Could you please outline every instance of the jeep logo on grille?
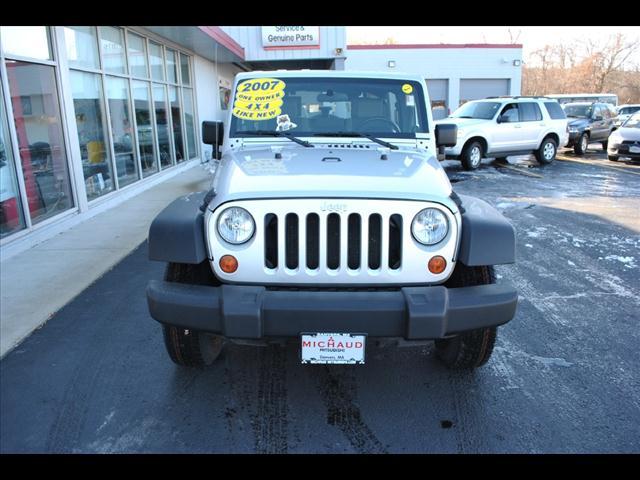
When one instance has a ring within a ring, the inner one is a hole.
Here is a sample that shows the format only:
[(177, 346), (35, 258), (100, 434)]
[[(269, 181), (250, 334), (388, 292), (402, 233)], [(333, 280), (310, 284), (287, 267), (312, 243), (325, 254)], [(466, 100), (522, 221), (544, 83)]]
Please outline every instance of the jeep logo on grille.
[(334, 203), (324, 202), (321, 206), (321, 211), (344, 213), (347, 212), (347, 204), (341, 203)]

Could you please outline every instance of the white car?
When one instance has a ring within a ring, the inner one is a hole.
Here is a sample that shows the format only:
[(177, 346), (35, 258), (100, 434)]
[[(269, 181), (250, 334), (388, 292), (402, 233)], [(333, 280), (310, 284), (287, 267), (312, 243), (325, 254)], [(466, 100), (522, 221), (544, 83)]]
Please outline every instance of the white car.
[(617, 161), (621, 157), (625, 157), (634, 160), (640, 160), (640, 110), (625, 121), (620, 128), (611, 133), (608, 140), (607, 152), (609, 161)]
[(456, 146), (444, 149), (446, 158), (459, 159), (467, 171), (480, 167), (482, 157), (494, 157), (499, 160), (511, 155), (534, 154), (539, 163), (548, 164), (554, 161), (558, 147), (566, 145), (568, 138), (566, 115), (557, 100), (541, 97), (518, 97), (490, 97), (486, 99), (467, 102), (456, 110), (450, 117), (436, 122), (438, 124), (455, 124), (458, 129)]
[(629, 117), (640, 110), (640, 104), (625, 104), (617, 107), (618, 117), (614, 125), (619, 128)]

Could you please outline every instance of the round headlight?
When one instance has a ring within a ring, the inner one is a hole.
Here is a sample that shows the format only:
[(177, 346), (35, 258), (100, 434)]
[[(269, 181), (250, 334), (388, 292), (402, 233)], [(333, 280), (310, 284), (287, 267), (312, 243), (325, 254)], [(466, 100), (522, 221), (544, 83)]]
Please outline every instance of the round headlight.
[(221, 212), (218, 218), (217, 225), (218, 232), (223, 239), (229, 243), (234, 244), (241, 244), (246, 242), (251, 239), (255, 231), (255, 223), (253, 217), (245, 209), (238, 207), (230, 207)]
[(414, 237), (419, 243), (426, 245), (433, 245), (443, 240), (446, 236), (448, 232), (448, 222), (447, 218), (440, 210), (433, 208), (428, 208), (419, 212), (414, 218), (411, 225), (411, 230)]

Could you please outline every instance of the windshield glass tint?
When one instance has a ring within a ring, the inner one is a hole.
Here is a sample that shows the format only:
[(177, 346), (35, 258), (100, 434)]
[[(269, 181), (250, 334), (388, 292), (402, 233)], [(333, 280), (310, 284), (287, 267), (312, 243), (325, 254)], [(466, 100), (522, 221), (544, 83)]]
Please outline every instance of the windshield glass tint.
[(252, 131), (285, 132), (297, 136), (311, 136), (323, 133), (358, 132), (380, 137), (401, 138), (415, 138), (416, 132), (428, 132), (424, 95), (419, 82), (390, 79), (343, 78), (265, 77), (243, 80), (239, 82), (235, 92), (230, 131), (230, 136), (250, 136)]
[(456, 110), (451, 116), (451, 117), (457, 118), (492, 119), (500, 106), (500, 103), (496, 102), (467, 102)]
[(620, 109), (619, 114), (624, 115), (632, 114), (633, 113), (640, 110), (640, 107), (625, 107)]
[(640, 128), (640, 115), (632, 115), (622, 126), (626, 128)]
[(567, 117), (590, 118), (592, 114), (592, 105), (565, 105), (564, 107)]

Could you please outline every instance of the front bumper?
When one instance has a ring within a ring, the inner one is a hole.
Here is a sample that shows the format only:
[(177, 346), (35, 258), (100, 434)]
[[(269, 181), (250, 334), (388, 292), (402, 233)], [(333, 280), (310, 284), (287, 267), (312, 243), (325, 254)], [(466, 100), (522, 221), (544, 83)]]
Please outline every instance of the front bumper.
[[(630, 152), (630, 147), (633, 145), (627, 144), (621, 144), (609, 143), (607, 151), (608, 155), (612, 156), (627, 157), (634, 160), (640, 160), (640, 153)], [(640, 145), (636, 144), (635, 147), (640, 147)]]
[(485, 327), (498, 326), (511, 320), (515, 314), (518, 294), (510, 285), (498, 284), (449, 289), (443, 286), (421, 287), (406, 287), (389, 291), (334, 291), (270, 290), (260, 286), (223, 285), (219, 287), (180, 284), (161, 281), (151, 281), (146, 289), (150, 315), (160, 323), (184, 328), (210, 332), (230, 338), (255, 339), (298, 336), (303, 332), (363, 333), (373, 337), (400, 337), (410, 340), (442, 338), (453, 334)]
[(576, 145), (578, 140), (582, 134), (584, 132), (580, 131), (576, 131), (578, 132), (569, 132), (568, 135), (568, 139), (565, 145), (565, 147), (572, 147)]

